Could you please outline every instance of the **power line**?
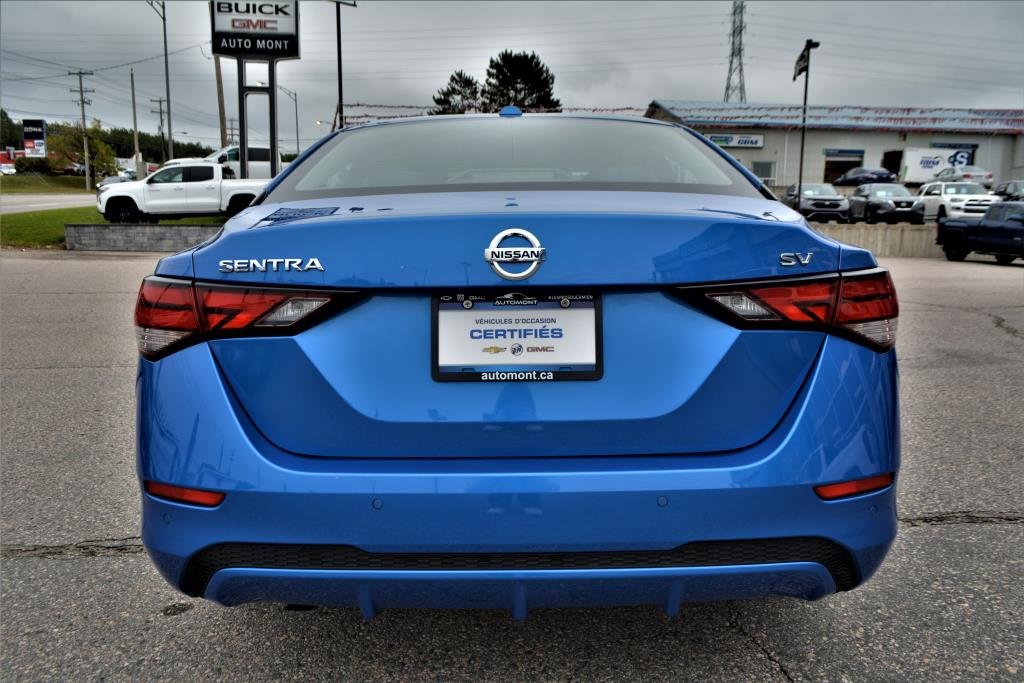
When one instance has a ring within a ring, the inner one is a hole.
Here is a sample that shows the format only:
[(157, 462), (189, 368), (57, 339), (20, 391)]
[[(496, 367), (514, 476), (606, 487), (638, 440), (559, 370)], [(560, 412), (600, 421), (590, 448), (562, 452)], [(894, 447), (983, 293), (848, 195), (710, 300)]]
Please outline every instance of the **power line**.
[[(896, 28), (887, 28), (883, 26), (856, 24), (843, 20), (842, 25), (845, 30), (851, 27), (868, 29), (872, 33), (876, 35), (878, 31), (899, 33), (902, 37), (907, 34), (916, 35), (928, 35), (938, 37), (953, 38), (963, 41), (994, 42), (1003, 42), (1015, 45), (1020, 45), (1020, 39), (1000, 39), (989, 36), (967, 35), (961, 33), (953, 34), (908, 29), (904, 27)], [(757, 12), (751, 16), (772, 18), (782, 20), (788, 24), (793, 22), (800, 23), (832, 26), (836, 26), (836, 22), (828, 22), (799, 18), (794, 18), (780, 15), (764, 14)]]

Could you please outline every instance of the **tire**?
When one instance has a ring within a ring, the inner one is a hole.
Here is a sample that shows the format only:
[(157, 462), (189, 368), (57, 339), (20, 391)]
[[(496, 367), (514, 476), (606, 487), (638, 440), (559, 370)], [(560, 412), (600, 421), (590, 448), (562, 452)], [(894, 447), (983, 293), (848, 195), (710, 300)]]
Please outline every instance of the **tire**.
[(229, 218), (234, 216), (249, 206), (255, 196), (252, 195), (241, 195), (232, 198), (229, 202), (226, 212), (226, 214)]
[(994, 256), (996, 261), (1000, 265), (1008, 265), (1012, 264), (1016, 257), (1010, 254), (999, 254)]
[(969, 252), (963, 249), (949, 248), (944, 248), (944, 253), (947, 260), (953, 262), (961, 262), (965, 260)]
[(868, 224), (876, 224), (878, 219), (875, 213), (869, 208), (865, 212), (865, 219)]
[(129, 199), (117, 199), (109, 201), (103, 216), (108, 222), (115, 223), (131, 223), (139, 220), (140, 213), (133, 201)]
[(937, 223), (941, 221), (947, 217), (945, 207), (940, 205), (936, 218)]

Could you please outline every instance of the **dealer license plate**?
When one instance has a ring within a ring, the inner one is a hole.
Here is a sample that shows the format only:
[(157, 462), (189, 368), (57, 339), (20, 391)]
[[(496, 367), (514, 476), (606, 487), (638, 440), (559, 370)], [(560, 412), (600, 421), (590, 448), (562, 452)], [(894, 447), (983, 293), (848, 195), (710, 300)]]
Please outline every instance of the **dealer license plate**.
[(462, 292), (437, 296), (433, 300), (433, 352), (432, 375), (436, 381), (533, 381), (594, 380), (602, 377), (600, 299), (597, 295), (564, 293), (536, 294), (509, 293), (500, 295), (491, 295)]

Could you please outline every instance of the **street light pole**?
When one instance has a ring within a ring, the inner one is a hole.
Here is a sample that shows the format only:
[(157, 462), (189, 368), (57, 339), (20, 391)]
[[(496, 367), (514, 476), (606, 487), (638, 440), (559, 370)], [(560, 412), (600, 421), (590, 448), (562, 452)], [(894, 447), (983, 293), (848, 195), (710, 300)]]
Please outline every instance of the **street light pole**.
[(165, 71), (165, 96), (167, 107), (167, 121), (168, 159), (174, 158), (173, 143), (173, 136), (171, 118), (171, 101), (169, 79), (169, 67), (166, 20), (166, 3), (162, 0), (147, 0), (147, 4), (153, 9), (162, 20), (163, 32), (164, 55)]
[(279, 85), (279, 89), (292, 99), (294, 104), (295, 118), (295, 128), (296, 150), (297, 155), (300, 151), (299, 126), (299, 118), (297, 100), (297, 92), (289, 90), (289, 89), (283, 86)]
[(819, 47), (821, 43), (808, 39), (796, 63), (794, 70), (794, 81), (802, 73), (805, 77), (803, 100), (801, 128), (800, 159), (799, 163), (796, 206), (798, 213), (801, 209), (803, 197), (802, 184), (804, 165), (804, 155), (806, 128), (806, 123), (809, 77), (811, 51)]

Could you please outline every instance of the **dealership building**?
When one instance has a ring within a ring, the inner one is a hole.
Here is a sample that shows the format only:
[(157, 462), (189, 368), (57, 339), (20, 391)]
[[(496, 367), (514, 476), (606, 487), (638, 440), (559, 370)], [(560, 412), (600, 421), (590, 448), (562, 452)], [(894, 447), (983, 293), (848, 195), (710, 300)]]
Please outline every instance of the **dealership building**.
[[(948, 159), (956, 154), (957, 163), (977, 165), (991, 171), (997, 181), (1024, 178), (1024, 109), (968, 109), (846, 106), (808, 106), (804, 167), (804, 182), (831, 182), (848, 170), (859, 166), (882, 167), (900, 174), (905, 150), (927, 148)], [(771, 186), (786, 186), (797, 182), (800, 151), (801, 105), (708, 102), (673, 100), (653, 100), (646, 111), (646, 117), (685, 124), (708, 136)]]

